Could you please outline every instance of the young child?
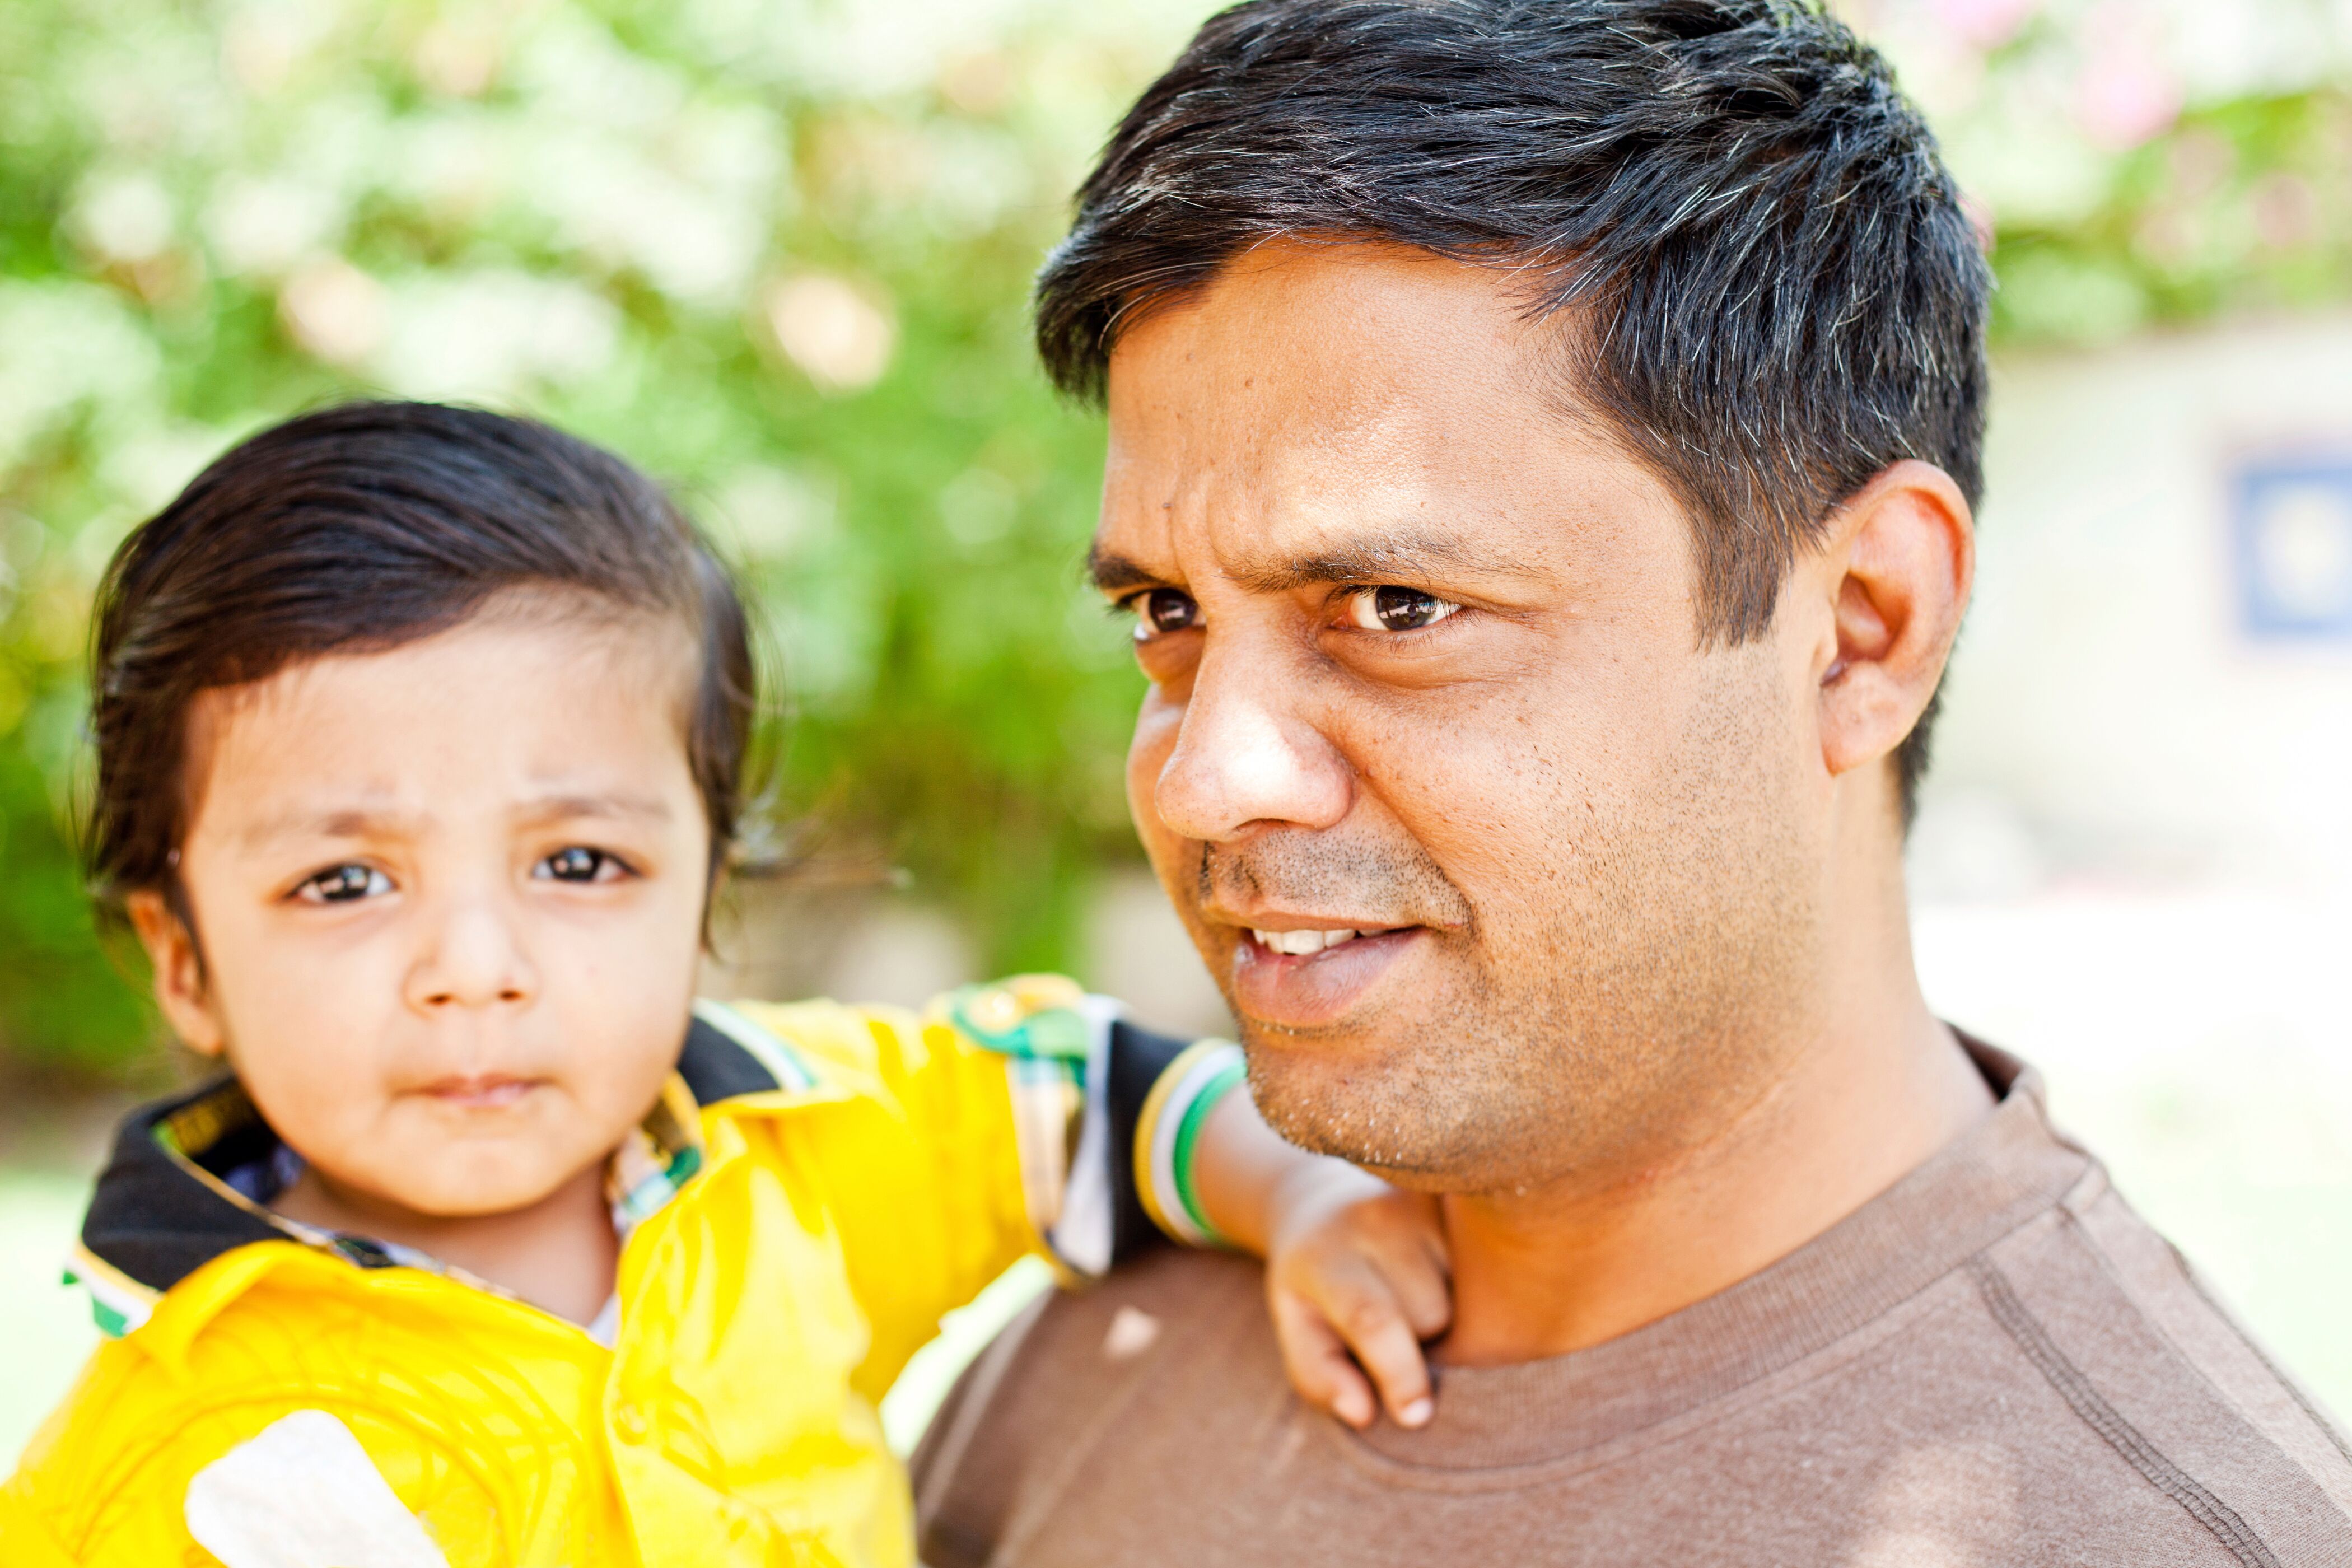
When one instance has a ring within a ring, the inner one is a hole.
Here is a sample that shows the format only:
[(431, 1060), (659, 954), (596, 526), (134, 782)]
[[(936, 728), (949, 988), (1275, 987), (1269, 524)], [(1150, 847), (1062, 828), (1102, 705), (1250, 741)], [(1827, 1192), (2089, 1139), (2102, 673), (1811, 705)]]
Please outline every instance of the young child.
[(89, 851), (99, 897), (136, 928), (170, 1026), (231, 1076), (131, 1116), (95, 1194), (73, 1267), (111, 1334), (0, 1495), (0, 1560), (14, 1568), (468, 1568), (910, 1563), (908, 1500), (873, 1405), (941, 1315), (1041, 1244), (1076, 1274), (1097, 1272), (1158, 1221), (1181, 1239), (1275, 1248), (1277, 1308), (1324, 1319), (1292, 1358), (1302, 1388), (1360, 1425), (1373, 1404), (1328, 1325), (1343, 1327), (1400, 1420), (1427, 1419), (1419, 1342), (1444, 1322), (1444, 1257), (1424, 1207), (1347, 1168), (1291, 1151), (1255, 1119), (1234, 1047), (1158, 1038), (1065, 980), (1035, 976), (944, 997), (922, 1016), (828, 1003), (723, 1008), (692, 997), (706, 913), (735, 832), (755, 675), (741, 603), (698, 536), (650, 483), (608, 455), (539, 425), (434, 405), (353, 405), (290, 421), (233, 449), (122, 545), (100, 593), (92, 689), (99, 766)]

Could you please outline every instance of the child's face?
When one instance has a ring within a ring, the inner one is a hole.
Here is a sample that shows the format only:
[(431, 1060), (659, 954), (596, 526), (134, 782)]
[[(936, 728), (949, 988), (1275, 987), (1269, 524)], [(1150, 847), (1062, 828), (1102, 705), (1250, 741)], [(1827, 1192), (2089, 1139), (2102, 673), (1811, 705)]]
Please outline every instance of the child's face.
[(193, 816), (179, 862), (202, 948), (202, 964), (157, 895), (132, 901), (169, 1021), (194, 1049), (226, 1055), (273, 1129), (351, 1199), (443, 1217), (505, 1212), (532, 1205), (608, 1153), (656, 1100), (688, 1026), (710, 849), (706, 815), (687, 760), (681, 718), (694, 658), (688, 632), (667, 622), (595, 614), (541, 598), (513, 602), (444, 633), (384, 652), (315, 659), (238, 691), (207, 693), (190, 718)]

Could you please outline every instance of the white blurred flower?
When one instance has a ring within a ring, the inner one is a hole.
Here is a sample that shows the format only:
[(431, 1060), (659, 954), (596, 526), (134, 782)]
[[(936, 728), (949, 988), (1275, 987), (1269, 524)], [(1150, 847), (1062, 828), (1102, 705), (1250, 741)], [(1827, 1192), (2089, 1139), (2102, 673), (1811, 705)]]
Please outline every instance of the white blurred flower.
[(829, 275), (810, 273), (780, 279), (768, 286), (763, 300), (766, 319), (780, 349), (821, 389), (832, 392), (861, 390), (877, 382), (887, 369), (895, 347), (896, 327), (887, 305), (845, 279)]
[(393, 301), (393, 325), (371, 366), (392, 386), (409, 395), (490, 397), (509, 394), (532, 381), (568, 382), (592, 375), (609, 363), (619, 341), (619, 314), (610, 301), (580, 284), (499, 269), (423, 278), (398, 289)]
[(649, 130), (667, 124), (694, 95), (693, 82), (677, 68), (633, 53), (580, 6), (548, 7), (520, 39), (502, 74), (529, 101), (529, 111), (536, 119), (605, 129)]
[(409, 117), (396, 111), (382, 94), (359, 86), (340, 86), (307, 99), (286, 132), (285, 173), (350, 200), (385, 183), (391, 161), (401, 152), (397, 128)]
[(700, 187), (717, 194), (763, 201), (772, 198), (779, 182), (786, 178), (783, 127), (771, 107), (749, 102), (728, 105), (698, 103), (683, 111), (661, 139), (668, 161)]
[(754, 557), (774, 559), (792, 555), (831, 531), (837, 502), (831, 488), (797, 473), (768, 465), (752, 465), (738, 472), (716, 497), (716, 521), (730, 531), (744, 552)]
[(739, 309), (766, 237), (766, 205), (743, 193), (720, 195), (704, 191), (647, 160), (619, 137), (591, 138), (557, 131), (539, 140), (523, 188), (528, 198), (557, 222), (568, 242), (607, 266), (633, 268), (660, 292), (681, 302), (730, 310)]
[(229, 78), (249, 93), (265, 97), (284, 86), (297, 66), (317, 47), (336, 22), (341, 6), (320, 0), (249, 0), (236, 8), (221, 30), (221, 61)]
[(503, 41), (499, 32), (478, 17), (465, 20), (442, 20), (426, 28), (418, 39), (410, 61), (418, 81), (429, 90), (448, 97), (472, 98), (486, 93), (496, 79), (502, 60)]
[(929, 138), (931, 163), (926, 205), (944, 233), (961, 235), (979, 234), (999, 221), (1006, 211), (1031, 199), (1031, 172), (1011, 138), (975, 127), (934, 130)]
[(204, 215), (205, 228), (221, 264), (232, 273), (267, 277), (280, 275), (304, 257), (331, 240), (340, 219), (332, 198), (312, 186), (290, 180), (231, 174), (216, 187)]
[(168, 421), (133, 430), (112, 444), (99, 460), (99, 472), (109, 489), (127, 501), (138, 515), (149, 514), (165, 504), (243, 431)]
[(141, 416), (158, 394), (162, 358), (152, 339), (112, 290), (89, 283), (0, 280), (0, 474), (4, 474), (21, 455), (86, 404), (124, 419)]
[(624, 241), (625, 256), (656, 289), (675, 299), (709, 305), (739, 305), (765, 235), (760, 214), (711, 199), (677, 181), (649, 182), (635, 194), (634, 221), (628, 225)]
[(68, 225), (80, 243), (100, 259), (114, 262), (140, 262), (161, 254), (172, 242), (175, 225), (172, 201), (159, 181), (144, 172), (102, 174), (87, 183), (72, 209)]
[(525, 362), (531, 373), (549, 381), (564, 381), (591, 375), (609, 363), (617, 345), (620, 330), (620, 312), (603, 296), (578, 283), (539, 281), (535, 300), (528, 314)]
[(305, 352), (328, 363), (350, 368), (364, 363), (385, 341), (388, 316), (384, 289), (377, 280), (343, 259), (331, 257), (307, 263), (289, 278), (278, 294), (278, 313), (287, 331)]
[(501, 120), (468, 104), (413, 118), (402, 126), (397, 146), (384, 177), (389, 186), (417, 205), (430, 219), (455, 228), (472, 226), (504, 199), (509, 186), (509, 128)]
[(777, 44), (791, 49), (795, 75), (820, 90), (880, 96), (914, 89), (936, 80), (945, 61), (977, 54), (1011, 32), (1023, 12), (1033, 11), (1033, 0), (963, 0), (943, 5), (935, 0), (862, 0), (859, 5), (805, 8), (796, 16), (797, 26)]

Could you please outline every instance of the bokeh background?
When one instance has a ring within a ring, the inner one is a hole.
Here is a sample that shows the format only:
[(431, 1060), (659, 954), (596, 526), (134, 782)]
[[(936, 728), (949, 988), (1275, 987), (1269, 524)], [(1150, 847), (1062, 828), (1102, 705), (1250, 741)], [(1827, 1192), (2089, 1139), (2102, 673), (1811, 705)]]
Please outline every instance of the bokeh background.
[[(91, 1334), (57, 1271), (111, 1115), (185, 1071), (86, 910), (69, 845), (82, 770), (82, 661), (90, 586), (117, 540), (228, 443), (290, 412), (357, 392), (466, 399), (545, 416), (613, 446), (669, 481), (738, 557), (764, 600), (779, 664), (777, 817), (796, 873), (741, 889), (709, 980), (713, 989), (908, 1000), (982, 971), (1068, 966), (1172, 1026), (1216, 1027), (1219, 1005), (1139, 862), (1118, 767), (1139, 679), (1076, 571), (1098, 478), (1100, 420), (1055, 403), (1026, 349), (1024, 291), (1076, 178), (1120, 109), (1211, 6), (1178, 0), (13, 0), (0, 7), (0, 1464), (66, 1384)], [(1978, 596), (1913, 848), (1921, 968), (1939, 1008), (2044, 1067), (2058, 1110), (2328, 1403), (2352, 1406), (2352, 4), (2345, 0), (1846, 0), (1939, 125), (1998, 268), (1997, 391)]]

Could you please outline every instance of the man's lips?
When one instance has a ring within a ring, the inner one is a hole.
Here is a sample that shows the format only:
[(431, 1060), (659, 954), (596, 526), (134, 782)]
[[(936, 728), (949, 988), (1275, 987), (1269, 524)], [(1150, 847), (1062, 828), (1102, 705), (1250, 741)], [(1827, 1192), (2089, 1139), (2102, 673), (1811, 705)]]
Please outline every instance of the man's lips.
[(1286, 921), (1282, 927), (1244, 927), (1234, 958), (1234, 1001), (1240, 1013), (1251, 1020), (1292, 1029), (1316, 1027), (1341, 1017), (1422, 940), (1433, 934), (1424, 926), (1297, 925)]
[(1275, 954), (1307, 957), (1360, 938), (1383, 935), (1402, 928), (1375, 926), (1371, 927), (1334, 927), (1287, 929), (1249, 928), (1248, 938)]

